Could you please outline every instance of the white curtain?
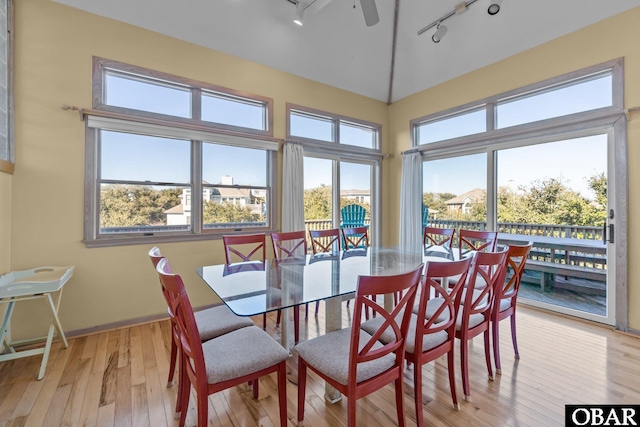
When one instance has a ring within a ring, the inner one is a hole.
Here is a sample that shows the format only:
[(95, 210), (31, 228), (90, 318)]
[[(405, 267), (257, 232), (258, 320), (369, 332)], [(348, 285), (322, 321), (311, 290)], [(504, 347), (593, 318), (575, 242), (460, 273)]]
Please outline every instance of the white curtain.
[(416, 152), (408, 154), (404, 154), (402, 160), (402, 173), (400, 203), (400, 248), (404, 251), (415, 253), (421, 253), (422, 235), (422, 159), (420, 153)]
[(291, 141), (286, 141), (283, 148), (283, 176), (282, 217), (282, 232), (305, 230), (304, 217), (304, 174), (303, 169), (304, 161), (303, 148), (301, 145)]

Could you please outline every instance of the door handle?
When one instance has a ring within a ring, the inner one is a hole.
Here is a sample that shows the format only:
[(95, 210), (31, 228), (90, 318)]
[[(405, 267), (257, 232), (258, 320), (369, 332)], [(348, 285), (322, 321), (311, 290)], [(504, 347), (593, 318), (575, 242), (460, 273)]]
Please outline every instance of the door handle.
[[(614, 243), (614, 224), (608, 224), (607, 226), (606, 220), (603, 226), (603, 243), (606, 244), (607, 242), (612, 243)], [(610, 230), (608, 230), (609, 236), (609, 238), (607, 238), (607, 228)]]

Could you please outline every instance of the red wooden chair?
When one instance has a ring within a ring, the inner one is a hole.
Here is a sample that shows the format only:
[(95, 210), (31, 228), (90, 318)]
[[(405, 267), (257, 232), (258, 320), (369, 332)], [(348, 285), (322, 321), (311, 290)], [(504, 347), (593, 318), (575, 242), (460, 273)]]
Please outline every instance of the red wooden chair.
[[(323, 230), (309, 230), (309, 232), (313, 255), (314, 254), (330, 252), (329, 253), (340, 251), (340, 230), (336, 227), (335, 229)], [(336, 245), (336, 249), (334, 249), (334, 244)]]
[(484, 231), (461, 229), (459, 231), (459, 237), (458, 246), (460, 259), (471, 251), (482, 252), (494, 252), (496, 248), (497, 238), (497, 232), (491, 231)]
[(308, 249), (305, 231), (301, 230), (302, 231), (283, 232), (271, 234), (272, 245), (275, 259), (278, 260), (295, 257), (304, 258), (307, 254)]
[(501, 375), (501, 368), (499, 342), (499, 322), (510, 317), (512, 341), (516, 359), (519, 359), (516, 334), (516, 302), (519, 289), (527, 258), (533, 244), (534, 243), (530, 242), (526, 245), (510, 245), (507, 253), (506, 268), (511, 270), (512, 274), (508, 280), (498, 283), (495, 290), (494, 299), (491, 315), (491, 321), (493, 340), (493, 345), (494, 359), (496, 367), (496, 373)]
[(236, 330), (203, 343), (201, 342), (192, 307), (180, 276), (172, 273), (165, 259), (161, 259), (156, 267), (164, 291), (171, 295), (170, 313), (173, 313), (180, 339), (181, 363), (182, 376), (184, 380), (180, 390), (182, 413), (181, 411), (179, 426), (184, 426), (192, 385), (197, 394), (198, 427), (208, 426), (208, 395), (243, 383), (252, 382), (254, 398), (258, 397), (258, 378), (277, 371), (280, 423), (282, 427), (287, 426), (286, 402), (286, 361), (289, 353), (260, 328), (253, 326)]
[[(225, 263), (230, 264), (238, 262), (260, 261), (264, 262), (266, 258), (266, 233), (256, 233), (258, 234), (238, 235), (223, 235), (223, 240), (225, 255)], [(265, 312), (263, 315), (263, 329), (266, 329), (266, 320), (267, 316)]]
[[(403, 392), (403, 361), (406, 335), (417, 288), (421, 276), (423, 264), (409, 273), (392, 276), (360, 276), (358, 281), (352, 327), (338, 330), (301, 343), (294, 347), (298, 354), (298, 422), (302, 423), (304, 416), (307, 368), (313, 371), (347, 397), (348, 413), (348, 427), (356, 427), (356, 402), (358, 398), (365, 396), (393, 382), (395, 383), (398, 426), (403, 427), (405, 423)], [(403, 291), (405, 295), (390, 314), (367, 295), (377, 295)], [(369, 307), (385, 320), (372, 335), (360, 328), (364, 307)], [(384, 332), (393, 336), (385, 345), (378, 340)]]
[(245, 262), (255, 260), (264, 261), (266, 257), (266, 235), (263, 233), (256, 234), (240, 235), (223, 235), (223, 242), (225, 250), (225, 261), (227, 265), (235, 262)]
[[(447, 354), (450, 389), (454, 408), (459, 409), (456, 392), (454, 361), (455, 327), (460, 305), (462, 287), (472, 261), (472, 257), (467, 257), (460, 261), (444, 262), (429, 262), (426, 266), (424, 279), (421, 283), (419, 302), (415, 305), (407, 334), (404, 356), (407, 362), (414, 365), (414, 390), (416, 414), (416, 422), (419, 427), (424, 425), (422, 409), (422, 365), (437, 359)], [(376, 331), (383, 319), (377, 318), (363, 323), (360, 327), (369, 333)], [(460, 275), (462, 279), (452, 288), (442, 286), (444, 279), (454, 275)], [(385, 332), (380, 338), (381, 342), (386, 343), (393, 336)], [(432, 298), (432, 290), (441, 297)]]
[[(302, 230), (300, 231), (273, 233), (271, 235), (272, 245), (275, 259), (278, 261), (289, 258), (306, 258), (307, 250), (306, 232)], [(294, 333), (295, 343), (299, 342), (299, 306), (293, 306), (294, 316)], [(278, 310), (276, 325), (279, 326), (281, 321), (281, 310)], [(308, 304), (305, 304), (305, 318), (308, 318)]]
[[(484, 334), (485, 355), (489, 379), (493, 381), (493, 374), (490, 353), (490, 317), (494, 290), (498, 283), (502, 283), (505, 276), (505, 267), (507, 250), (500, 252), (477, 252), (468, 276), (467, 285), (462, 289), (461, 313), (456, 320), (456, 336), (460, 341), (461, 365), (463, 385), (464, 399), (470, 401), (469, 369), (468, 365), (469, 341), (480, 334)], [(486, 285), (480, 289), (476, 288), (477, 277), (482, 277)]]
[(455, 235), (455, 228), (441, 228), (425, 226), (423, 232), (423, 244), (425, 255), (429, 254), (437, 256), (440, 255), (447, 257), (451, 257), (453, 240)]
[[(418, 313), (415, 317), (415, 323), (411, 322), (405, 352), (406, 361), (414, 365), (414, 388), (417, 426), (424, 426), (422, 408), (422, 365), (435, 360), (443, 355), (447, 355), (449, 382), (454, 409), (459, 410), (455, 384), (454, 356), (456, 321), (460, 309), (461, 293), (472, 259), (468, 257), (459, 261), (445, 262), (431, 262), (426, 265), (425, 278), (422, 283)], [(461, 278), (455, 286), (444, 288), (442, 284), (447, 278), (459, 274)], [(432, 288), (439, 297), (429, 299)]]
[[(201, 341), (206, 341), (234, 330), (250, 326), (254, 326), (254, 323), (248, 318), (235, 315), (226, 305), (219, 305), (195, 313), (195, 318)], [(172, 384), (178, 351), (179, 340), (177, 332), (177, 326), (173, 320), (173, 316), (170, 311), (171, 303), (171, 295), (163, 290), (163, 295), (168, 306), (170, 318), (172, 319), (172, 337), (170, 363), (167, 386), (169, 388)], [(148, 254), (155, 269), (160, 260), (164, 258), (159, 248), (156, 246), (149, 250)], [(168, 262), (166, 268), (170, 270)]]
[(365, 248), (369, 247), (368, 228), (369, 227), (363, 226), (359, 227), (346, 227), (341, 229), (343, 240), (343, 247), (345, 251), (351, 249)]

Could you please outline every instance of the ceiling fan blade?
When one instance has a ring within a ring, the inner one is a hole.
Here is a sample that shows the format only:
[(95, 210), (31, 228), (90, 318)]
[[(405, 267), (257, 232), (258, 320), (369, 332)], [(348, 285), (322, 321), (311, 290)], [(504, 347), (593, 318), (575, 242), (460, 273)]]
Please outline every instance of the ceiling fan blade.
[(376, 5), (375, 0), (360, 0), (361, 5), (365, 20), (366, 26), (373, 26), (379, 22), (379, 17)]

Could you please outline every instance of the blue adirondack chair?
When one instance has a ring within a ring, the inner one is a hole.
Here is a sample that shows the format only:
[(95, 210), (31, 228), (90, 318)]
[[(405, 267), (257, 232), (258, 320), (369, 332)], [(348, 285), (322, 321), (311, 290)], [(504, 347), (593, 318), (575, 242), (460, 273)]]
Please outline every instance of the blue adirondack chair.
[[(345, 205), (341, 210), (341, 219), (340, 228), (351, 227), (360, 227), (365, 226), (366, 209), (360, 205), (356, 204)], [(341, 245), (344, 247), (344, 240)]]
[(428, 222), (428, 214), (429, 210), (428, 206), (424, 205), (422, 207), (422, 217), (423, 229), (427, 226)]

